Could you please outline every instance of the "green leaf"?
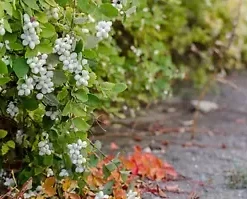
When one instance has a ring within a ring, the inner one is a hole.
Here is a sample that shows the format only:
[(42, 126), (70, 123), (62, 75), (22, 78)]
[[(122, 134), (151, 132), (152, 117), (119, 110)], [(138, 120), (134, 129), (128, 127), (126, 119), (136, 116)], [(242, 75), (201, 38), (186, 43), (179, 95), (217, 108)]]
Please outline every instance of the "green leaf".
[(96, 150), (101, 150), (102, 146), (102, 143), (98, 140), (97, 139), (94, 143), (94, 148), (98, 149)]
[(16, 51), (23, 50), (23, 45), (19, 43), (10, 43), (9, 45), (11, 49)]
[(59, 104), (59, 102), (55, 95), (51, 93), (44, 95), (43, 102), (48, 105), (51, 106), (58, 106)]
[(85, 13), (89, 13), (90, 11), (90, 5), (89, 0), (78, 0), (78, 7), (81, 11)]
[(100, 107), (102, 103), (100, 99), (95, 95), (91, 94), (88, 94), (88, 98), (87, 105), (93, 108)]
[(57, 98), (60, 102), (62, 100), (68, 95), (68, 91), (67, 88), (64, 87), (59, 93), (58, 92)]
[(56, 64), (60, 63), (59, 58), (60, 57), (55, 54), (49, 54), (48, 58), (47, 59), (47, 64), (58, 65)]
[(15, 43), (17, 39), (17, 34), (15, 33), (6, 33), (3, 38), (5, 39), (3, 40), (9, 40), (11, 45), (12, 42), (13, 43)]
[(12, 6), (10, 3), (5, 1), (3, 7), (6, 12), (8, 15), (12, 16), (13, 13)]
[(42, 119), (43, 126), (45, 130), (50, 130), (53, 125), (54, 125), (55, 121), (50, 119), (50, 117), (44, 116), (43, 117), (43, 121)]
[(107, 179), (111, 174), (111, 173), (105, 165), (103, 165), (103, 174), (105, 179)]
[(101, 85), (101, 89), (105, 91), (111, 91), (115, 85), (114, 83), (108, 82), (103, 82)]
[(4, 27), (8, 32), (12, 33), (12, 30), (10, 25), (8, 21), (5, 19), (4, 22)]
[(81, 39), (79, 42), (77, 42), (75, 50), (76, 53), (80, 53), (81, 52), (83, 48), (83, 43)]
[(99, 161), (99, 157), (95, 154), (91, 154), (93, 155), (90, 155), (88, 163), (90, 167), (96, 167), (97, 166)]
[(4, 136), (5, 138), (8, 133), (6, 130), (0, 129), (0, 139), (4, 138)]
[(37, 20), (42, 23), (43, 23), (43, 24), (48, 22), (48, 19), (46, 13), (42, 12), (40, 12), (36, 14)]
[(73, 93), (73, 94), (76, 98), (82, 102), (86, 102), (88, 100), (88, 96), (86, 91), (82, 89), (79, 89), (79, 90)]
[(15, 147), (15, 142), (12, 140), (9, 141), (5, 144), (9, 145), (7, 146), (14, 149)]
[(62, 115), (65, 116), (71, 113), (72, 108), (71, 103), (71, 101), (68, 101), (63, 110)]
[(120, 93), (127, 89), (127, 85), (123, 83), (119, 83), (115, 84), (115, 85), (112, 90), (114, 93)]
[(2, 77), (4, 78), (0, 78), (0, 86), (5, 84), (9, 82), (11, 79), (8, 77)]
[(130, 176), (130, 171), (120, 171), (121, 179), (124, 181), (122, 182), (126, 182), (128, 178), (129, 174)]
[(34, 169), (34, 174), (35, 176), (38, 175), (42, 173), (44, 169), (42, 167), (38, 167)]
[(104, 186), (103, 190), (104, 194), (111, 195), (112, 193), (114, 182), (112, 179), (111, 181), (107, 182)]
[(7, 74), (8, 73), (8, 69), (5, 63), (1, 60), (0, 61), (0, 74)]
[(55, 34), (56, 36), (56, 31), (54, 26), (52, 24), (48, 23), (47, 23), (45, 24), (44, 24), (42, 28), (41, 37), (45, 38), (49, 38), (54, 36)]
[[(61, 6), (63, 7), (67, 4), (68, 0), (57, 0), (57, 3)], [(78, 6), (79, 6), (79, 5), (78, 4)]]
[(39, 8), (36, 2), (36, 0), (23, 0), (24, 3), (29, 7), (35, 10), (39, 10)]
[(19, 57), (19, 58), (14, 59), (13, 62), (13, 69), (15, 73), (19, 79), (24, 77), (28, 72), (29, 71), (29, 67), (24, 58)]
[(76, 137), (81, 138), (79, 139), (83, 140), (87, 139), (88, 134), (85, 132), (79, 131), (77, 132), (76, 133)]
[(107, 169), (111, 172), (117, 169), (117, 167), (115, 163), (111, 162), (105, 165)]
[(39, 103), (37, 99), (33, 98), (27, 98), (22, 101), (22, 102), (25, 109), (32, 111), (36, 110), (39, 106)]
[(47, 166), (52, 166), (53, 164), (53, 156), (51, 155), (47, 156), (49, 155), (44, 156), (44, 158), (43, 163)]
[(38, 50), (36, 48), (32, 50), (33, 49), (27, 48), (26, 52), (25, 53), (25, 58), (30, 58), (36, 56), (38, 54)]
[[(57, 5), (55, 1), (53, 0), (45, 0), (47, 4), (48, 4), (53, 7), (57, 7)], [(59, 4), (59, 0), (57, 0), (58, 2)], [(66, 1), (67, 1), (68, 0), (66, 0)]]
[(4, 154), (8, 153), (9, 149), (8, 145), (6, 143), (4, 144), (3, 144), (1, 149), (2, 155), (6, 155)]
[(71, 108), (70, 113), (77, 117), (85, 117), (86, 115), (86, 109), (85, 111), (86, 105), (81, 103), (75, 102), (71, 102)]
[(134, 6), (130, 8), (126, 11), (126, 15), (130, 15), (136, 12), (136, 6)]
[(87, 122), (82, 118), (78, 117), (74, 119), (73, 118), (72, 122), (79, 131), (87, 131), (90, 127), (89, 123), (88, 125)]
[(118, 15), (118, 11), (112, 4), (108, 3), (105, 3), (101, 5), (100, 8), (99, 8), (102, 13), (106, 16), (111, 18), (113, 17), (117, 17)]
[(63, 155), (64, 159), (65, 167), (69, 169), (70, 168), (72, 167), (72, 163), (70, 158), (68, 154), (65, 154)]
[(66, 83), (67, 79), (66, 75), (65, 75), (64, 71), (60, 70), (55, 70), (54, 72), (53, 81), (55, 85), (59, 85), (59, 86), (65, 83)]
[(53, 48), (48, 44), (40, 44), (36, 46), (36, 50), (41, 53), (49, 54), (53, 52)]
[(91, 36), (88, 36), (86, 40), (85, 49), (90, 49), (95, 48), (98, 44), (100, 40), (96, 37), (94, 36), (89, 35)]
[(94, 51), (89, 49), (85, 49), (82, 53), (83, 57), (87, 59), (93, 59), (97, 57), (97, 53)]

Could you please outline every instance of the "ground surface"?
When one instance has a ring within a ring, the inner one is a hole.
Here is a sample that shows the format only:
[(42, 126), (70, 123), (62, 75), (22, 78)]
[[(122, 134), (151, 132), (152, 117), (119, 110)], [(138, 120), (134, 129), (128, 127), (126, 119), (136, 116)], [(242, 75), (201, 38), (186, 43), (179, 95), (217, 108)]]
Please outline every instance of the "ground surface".
[[(246, 72), (239, 75), (233, 74), (228, 79), (238, 85), (239, 89), (237, 89), (225, 84), (219, 84), (215, 91), (207, 96), (206, 99), (215, 102), (219, 105), (220, 109), (206, 114), (199, 114), (198, 125), (198, 131), (194, 141), (190, 141), (191, 132), (187, 130), (183, 123), (192, 119), (193, 115), (188, 104), (178, 100), (170, 102), (166, 102), (150, 107), (142, 112), (142, 114), (135, 119), (127, 119), (119, 121), (106, 128), (107, 132), (99, 138), (103, 141), (104, 151), (110, 151), (110, 143), (114, 142), (120, 147), (122, 152), (131, 150), (132, 146), (136, 145), (140, 145), (146, 150), (150, 150), (158, 156), (174, 166), (179, 173), (186, 177), (186, 179), (161, 184), (161, 187), (172, 184), (179, 185), (179, 188), (185, 193), (166, 193), (172, 199), (188, 199), (191, 191), (195, 192), (203, 199), (247, 199), (247, 189), (242, 188), (238, 189), (229, 188), (227, 178), (228, 172), (234, 171), (240, 169), (247, 171), (247, 74)], [(147, 193), (142, 197), (147, 199), (158, 198)], [(164, 133), (153, 133), (154, 129), (162, 130)]]

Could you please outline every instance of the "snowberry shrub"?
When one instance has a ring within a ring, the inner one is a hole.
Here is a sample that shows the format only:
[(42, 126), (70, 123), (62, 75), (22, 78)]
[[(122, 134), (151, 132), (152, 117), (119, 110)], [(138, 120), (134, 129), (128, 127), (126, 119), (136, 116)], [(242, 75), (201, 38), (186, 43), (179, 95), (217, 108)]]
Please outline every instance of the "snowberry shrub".
[[(38, 184), (43, 177), (55, 176), (60, 179), (66, 176), (76, 179), (83, 185), (85, 174), (92, 165), (90, 159), (95, 149), (87, 138), (87, 133), (92, 123), (93, 110), (102, 108), (102, 100), (109, 100), (109, 95), (104, 94), (109, 91), (113, 100), (118, 94), (126, 89), (124, 82), (114, 83), (104, 82), (102, 78), (97, 77), (95, 73), (99, 58), (105, 56), (105, 52), (99, 49), (103, 47), (112, 45), (112, 24), (117, 20), (122, 22), (132, 4), (127, 1), (112, 2), (108, 1), (74, 0), (2, 0), (0, 4), (0, 108), (0, 164), (4, 177), (0, 175), (0, 183), (10, 187), (14, 182), (11, 178), (10, 171), (14, 170), (18, 183), (22, 184), (32, 176)], [(103, 63), (108, 64), (110, 57)]]

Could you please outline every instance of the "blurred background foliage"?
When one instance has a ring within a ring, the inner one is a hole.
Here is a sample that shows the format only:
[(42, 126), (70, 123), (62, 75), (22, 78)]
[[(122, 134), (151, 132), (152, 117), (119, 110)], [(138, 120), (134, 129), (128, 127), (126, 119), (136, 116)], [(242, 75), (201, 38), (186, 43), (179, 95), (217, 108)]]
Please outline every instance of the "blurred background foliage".
[[(138, 107), (140, 102), (146, 103), (154, 100), (160, 97), (166, 97), (170, 92), (174, 84), (174, 79), (185, 78), (194, 83), (195, 87), (200, 88), (207, 80), (210, 74), (219, 73), (223, 71), (228, 72), (233, 69), (238, 69), (242, 68), (246, 65), (247, 57), (247, 18), (245, 14), (247, 10), (247, 0), (198, 0), (194, 1), (188, 0), (133, 0), (132, 5), (137, 7), (137, 12), (126, 18), (125, 22), (116, 21), (114, 24), (115, 33), (112, 42), (112, 46), (102, 46), (98, 49), (107, 52), (104, 57), (100, 57), (101, 69), (96, 71), (103, 79), (112, 82), (123, 82), (127, 83), (129, 92), (125, 92), (116, 100), (131, 106)], [(110, 62), (112, 66), (104, 65), (106, 58)], [(106, 105), (107, 110), (111, 109), (110, 104)]]

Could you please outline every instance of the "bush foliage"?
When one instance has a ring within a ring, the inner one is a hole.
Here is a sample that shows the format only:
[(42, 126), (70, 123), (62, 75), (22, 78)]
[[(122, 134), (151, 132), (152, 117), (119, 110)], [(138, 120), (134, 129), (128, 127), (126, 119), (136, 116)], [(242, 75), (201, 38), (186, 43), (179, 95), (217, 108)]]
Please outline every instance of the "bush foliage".
[[(51, 171), (58, 179), (68, 175), (83, 185), (85, 177), (95, 157), (97, 146), (92, 145), (86, 134), (95, 120), (95, 110), (101, 110), (122, 116), (119, 111), (122, 106), (138, 107), (140, 102), (148, 102), (167, 95), (170, 91), (173, 79), (182, 78), (189, 72), (197, 83), (201, 83), (205, 78), (207, 72), (220, 70), (224, 68), (240, 68), (246, 61), (246, 18), (243, 14), (238, 17), (239, 10), (242, 14), (247, 10), (245, 0), (239, 9), (239, 1), (206, 0), (202, 1), (174, 0), (161, 1), (153, 0), (121, 0), (117, 1), (97, 0), (1, 0), (0, 5), (0, 103), (1, 114), (0, 119), (0, 166), (7, 171), (14, 170), (18, 183), (22, 184), (32, 176), (37, 183), (47, 175), (47, 171)], [(228, 42), (234, 32), (232, 45), (228, 47)], [(239, 24), (235, 28), (236, 18)]]

